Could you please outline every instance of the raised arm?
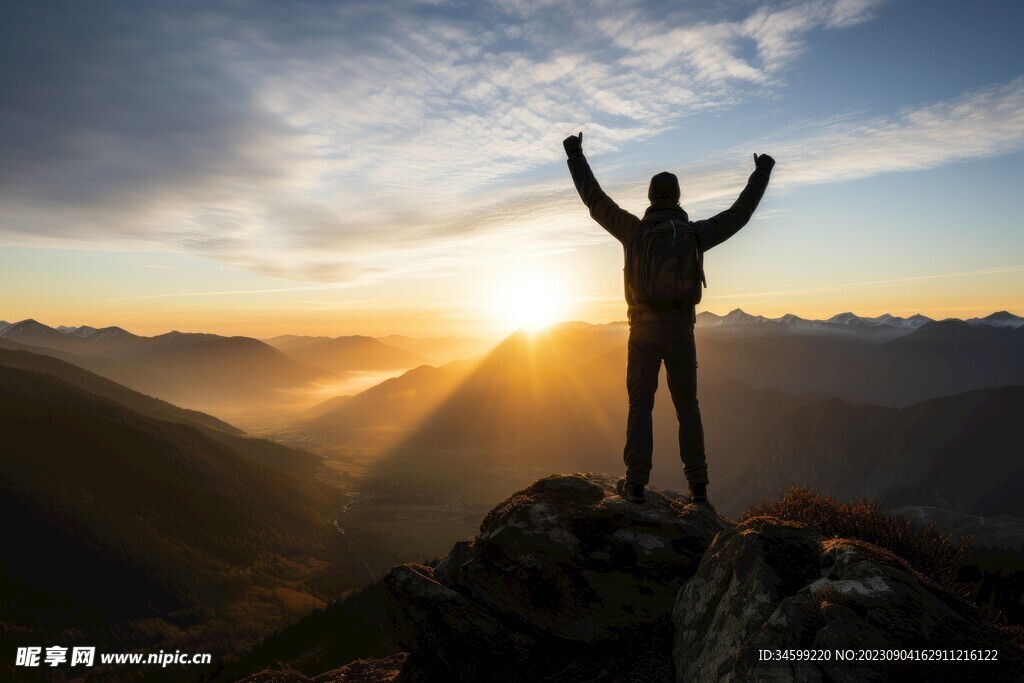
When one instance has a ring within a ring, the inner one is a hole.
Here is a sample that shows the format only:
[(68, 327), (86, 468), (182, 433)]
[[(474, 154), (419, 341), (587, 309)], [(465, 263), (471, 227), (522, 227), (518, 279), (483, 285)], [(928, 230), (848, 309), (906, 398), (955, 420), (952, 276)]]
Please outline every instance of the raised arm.
[(728, 239), (747, 224), (758, 205), (767, 187), (772, 169), (775, 163), (774, 159), (766, 154), (758, 155), (754, 153), (755, 169), (750, 176), (745, 188), (730, 208), (706, 220), (696, 221), (694, 225), (700, 238), (703, 251), (706, 251)]
[(569, 136), (563, 143), (568, 157), (567, 163), (576, 188), (581, 198), (590, 211), (590, 215), (604, 228), (621, 242), (626, 243), (640, 221), (637, 217), (621, 208), (605, 194), (596, 180), (590, 167), (582, 151), (582, 132), (577, 136)]

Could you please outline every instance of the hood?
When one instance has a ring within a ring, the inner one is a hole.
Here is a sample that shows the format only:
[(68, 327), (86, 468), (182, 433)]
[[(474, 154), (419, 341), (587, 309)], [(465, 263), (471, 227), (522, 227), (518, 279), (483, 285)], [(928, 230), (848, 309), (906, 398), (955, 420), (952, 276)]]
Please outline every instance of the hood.
[(678, 204), (681, 194), (678, 179), (674, 174), (667, 172), (662, 172), (653, 176), (650, 182), (648, 196), (649, 200), (652, 204), (659, 203), (665, 203)]

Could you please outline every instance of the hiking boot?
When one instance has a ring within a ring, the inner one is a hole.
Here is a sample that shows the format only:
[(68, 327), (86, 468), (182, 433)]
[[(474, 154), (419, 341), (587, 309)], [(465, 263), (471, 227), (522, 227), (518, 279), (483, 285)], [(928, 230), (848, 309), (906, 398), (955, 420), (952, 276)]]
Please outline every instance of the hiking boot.
[(707, 484), (690, 484), (691, 501), (694, 503), (708, 503), (707, 488)]
[(633, 482), (625, 482), (623, 486), (623, 497), (632, 503), (643, 504), (645, 499), (644, 494), (645, 485)]

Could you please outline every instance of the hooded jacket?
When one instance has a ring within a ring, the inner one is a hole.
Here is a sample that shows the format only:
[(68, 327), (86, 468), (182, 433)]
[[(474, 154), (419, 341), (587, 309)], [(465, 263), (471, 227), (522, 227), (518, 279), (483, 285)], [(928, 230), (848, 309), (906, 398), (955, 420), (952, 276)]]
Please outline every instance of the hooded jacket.
[[(593, 219), (623, 244), (624, 250), (629, 249), (635, 235), (639, 232), (667, 220), (674, 219), (689, 222), (688, 215), (678, 202), (678, 182), (673, 174), (663, 173), (652, 178), (649, 194), (650, 205), (641, 219), (622, 209), (604, 193), (596, 180), (584, 154), (578, 152), (566, 160), (578, 193), (588, 208)], [(691, 225), (697, 235), (703, 253), (728, 239), (747, 224), (765, 192), (770, 176), (770, 169), (756, 168), (749, 178), (746, 186), (731, 207), (709, 219), (692, 222)], [(695, 323), (696, 313), (694, 306), (683, 308), (663, 308), (640, 304), (628, 305), (628, 319), (631, 326), (639, 323), (669, 321)]]

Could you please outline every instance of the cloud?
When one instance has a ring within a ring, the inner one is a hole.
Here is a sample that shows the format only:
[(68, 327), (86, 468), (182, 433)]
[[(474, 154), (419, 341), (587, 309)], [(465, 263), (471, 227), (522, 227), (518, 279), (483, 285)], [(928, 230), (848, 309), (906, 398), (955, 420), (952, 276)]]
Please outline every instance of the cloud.
[[(848, 115), (820, 121), (804, 121), (764, 137), (747, 141), (731, 149), (714, 151), (690, 163), (674, 167), (683, 184), (683, 203), (695, 218), (702, 218), (728, 207), (740, 191), (753, 167), (751, 151), (770, 152), (777, 160), (772, 182), (772, 193), (791, 191), (801, 186), (849, 181), (885, 173), (924, 170), (962, 161), (987, 158), (1024, 150), (1024, 76), (1010, 82), (967, 91), (954, 99), (905, 108), (892, 116)], [(550, 184), (535, 183), (530, 191), (508, 191), (476, 214), (476, 226), (490, 233), (490, 220), (503, 235), (513, 233), (517, 249), (564, 248), (606, 241), (608, 236), (594, 226), (572, 189), (561, 178)], [(646, 196), (647, 178), (635, 182), (604, 185), (609, 194), (628, 209), (630, 197), (640, 200)], [(474, 217), (455, 213), (451, 215), (453, 233), (469, 232)], [(600, 178), (602, 169), (594, 169)]]
[(120, 11), (99, 12), (78, 2), (57, 9), (43, 4), (15, 3), (3, 25), (0, 107), (3, 117), (0, 138), (6, 153), (0, 157), (0, 178), (5, 194), (49, 201), (54, 204), (86, 208), (104, 200), (159, 192), (163, 185), (196, 190), (218, 179), (254, 184), (278, 178), (279, 173), (262, 144), (292, 133), (280, 120), (253, 106), (245, 85), (227, 76), (217, 65), (204, 58), (203, 42), (192, 32), (166, 20), (165, 15), (130, 5)]
[(962, 160), (984, 158), (1024, 150), (1024, 77), (1011, 82), (970, 91), (955, 99), (904, 110), (894, 117), (875, 117), (860, 121), (838, 119), (813, 126), (799, 141), (781, 147), (781, 153), (792, 153), (798, 161), (785, 175), (787, 183), (811, 183), (855, 179), (883, 172), (922, 170)]
[[(925, 170), (960, 161), (992, 157), (1024, 150), (1024, 76), (1010, 82), (970, 90), (953, 99), (903, 109), (893, 116), (846, 115), (822, 121), (806, 121), (718, 154), (724, 158), (744, 158), (753, 150), (770, 152), (778, 161), (773, 177), (773, 188), (784, 191), (803, 185), (850, 181), (883, 173)], [(720, 161), (710, 160), (687, 167), (683, 172), (692, 181), (685, 184), (688, 200), (704, 206), (728, 195), (745, 174), (722, 167)]]
[[(584, 232), (582, 219), (565, 220), (565, 190), (539, 179), (538, 171), (560, 160), (563, 132), (583, 127), (594, 135), (589, 152), (617, 151), (678, 125), (686, 117), (766, 94), (805, 51), (812, 31), (842, 29), (870, 19), (879, 3), (865, 0), (808, 0), (752, 9), (745, 3), (722, 3), (706, 9), (633, 1), (443, 3), (276, 3), (183, 6), (179, 3), (13, 3), (0, 26), (0, 233), (6, 240), (151, 241), (284, 277), (356, 283), (500, 260), (514, 250), (555, 251), (570, 248), (568, 236)], [(708, 176), (724, 188), (734, 179), (722, 170)]]

